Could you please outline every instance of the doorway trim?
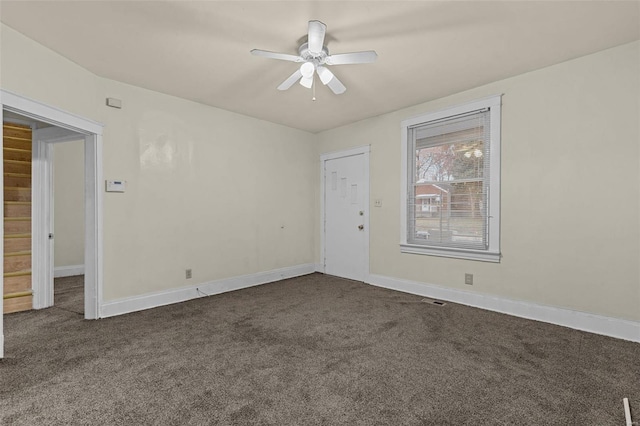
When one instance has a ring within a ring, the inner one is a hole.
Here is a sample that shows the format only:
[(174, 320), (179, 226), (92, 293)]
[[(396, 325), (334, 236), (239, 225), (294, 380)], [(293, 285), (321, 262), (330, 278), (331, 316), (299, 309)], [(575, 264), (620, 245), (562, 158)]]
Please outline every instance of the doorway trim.
[(320, 155), (320, 177), (321, 181), (320, 186), (321, 190), (320, 199), (320, 258), (319, 272), (326, 273), (326, 257), (325, 253), (326, 223), (325, 211), (326, 195), (326, 169), (325, 165), (326, 161), (347, 157), (359, 155), (364, 155), (364, 172), (365, 176), (363, 184), (365, 202), (364, 217), (365, 261), (364, 282), (368, 282), (370, 273), (370, 234), (369, 230), (370, 226), (370, 152), (371, 148), (369, 144), (362, 146), (340, 151), (334, 151)]
[(54, 274), (53, 251), (52, 243), (55, 237), (54, 221), (53, 162), (54, 156), (53, 152), (54, 144), (65, 142), (82, 140), (85, 144), (92, 143), (92, 140), (87, 141), (88, 136), (66, 129), (58, 127), (47, 127), (47, 128), (33, 130), (32, 192), (32, 218), (33, 254), (32, 265), (33, 309), (40, 309), (54, 306), (54, 291), (53, 284)]
[[(103, 157), (102, 142), (103, 128), (102, 124), (5, 90), (0, 89), (0, 119), (4, 111), (8, 111), (83, 135), (85, 139), (85, 280), (85, 319), (100, 319), (102, 300), (103, 270), (103, 194), (101, 190)], [(0, 358), (4, 357), (3, 305), (0, 304)], [(4, 258), (4, 248), (0, 244), (0, 257)], [(4, 282), (3, 277), (0, 281), (0, 293), (4, 288)], [(4, 146), (3, 137), (0, 133), (0, 149)], [(0, 162), (0, 172), (4, 173), (2, 160)], [(4, 230), (0, 228), (0, 237), (4, 238)], [(0, 213), (4, 216), (4, 206), (1, 206)], [(5, 193), (2, 185), (0, 193)], [(36, 192), (35, 186), (31, 191)], [(0, 153), (0, 160), (4, 159)], [(4, 272), (0, 266), (0, 272)]]

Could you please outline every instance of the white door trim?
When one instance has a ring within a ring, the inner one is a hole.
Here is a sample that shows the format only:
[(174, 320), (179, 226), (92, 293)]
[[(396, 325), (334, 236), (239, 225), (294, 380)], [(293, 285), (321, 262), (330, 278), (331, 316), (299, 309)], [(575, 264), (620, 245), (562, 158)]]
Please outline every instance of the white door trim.
[(102, 317), (103, 261), (103, 192), (100, 184), (103, 180), (103, 159), (102, 134), (85, 135), (84, 153), (85, 157), (85, 246), (84, 250), (85, 274), (85, 283), (84, 287), (85, 293), (85, 319), (97, 319)]
[(370, 240), (370, 234), (369, 230), (370, 222), (370, 163), (370, 144), (341, 151), (337, 151), (321, 154), (320, 159), (320, 173), (321, 183), (320, 206), (320, 229), (321, 233), (320, 238), (320, 265), (319, 272), (326, 273), (325, 238), (325, 227), (326, 223), (325, 216), (325, 203), (326, 189), (325, 166), (326, 161), (341, 158), (359, 155), (364, 155), (364, 171), (365, 175), (363, 184), (365, 212), (363, 220), (364, 224), (365, 252), (365, 269), (364, 273), (365, 281), (367, 283), (370, 272), (369, 244)]
[[(5, 90), (0, 89), (0, 110), (5, 110), (82, 134), (85, 139), (85, 266), (85, 319), (96, 319), (100, 317), (100, 310), (102, 303), (103, 266), (103, 233), (102, 229), (103, 195), (99, 184), (102, 180), (102, 141), (103, 125), (99, 123)], [(3, 304), (0, 304), (0, 358), (4, 356)], [(0, 244), (0, 257), (4, 258), (4, 248)], [(0, 160), (0, 176), (3, 176), (3, 164)], [(0, 292), (3, 292), (4, 284), (0, 278)], [(0, 148), (3, 148), (3, 139), (0, 133)], [(0, 237), (4, 238), (4, 231), (0, 229)], [(4, 190), (0, 185), (0, 195)], [(1, 206), (0, 214), (4, 214)], [(0, 267), (0, 273), (4, 269)]]
[[(4, 298), (1, 304), (0, 302), (0, 358), (4, 358), (4, 334), (3, 330), (4, 302)], [(4, 168), (3, 149), (0, 149), (0, 183), (1, 181), (0, 190), (4, 201)], [(0, 262), (0, 294), (4, 295), (4, 262)], [(0, 121), (4, 122), (3, 118), (4, 114), (2, 106), (2, 94), (0, 91)], [(0, 204), (0, 217), (4, 218), (4, 202)], [(3, 130), (0, 134), (0, 148), (4, 148), (3, 134)], [(0, 257), (4, 260), (4, 243), (0, 247)], [(0, 229), (0, 236), (2, 241), (4, 242), (4, 225)]]
[(104, 124), (100, 123), (57, 108), (32, 99), (27, 98), (4, 89), (0, 89), (0, 102), (4, 110), (10, 111), (26, 117), (49, 123), (58, 127), (75, 131), (85, 134), (94, 134), (102, 136)]

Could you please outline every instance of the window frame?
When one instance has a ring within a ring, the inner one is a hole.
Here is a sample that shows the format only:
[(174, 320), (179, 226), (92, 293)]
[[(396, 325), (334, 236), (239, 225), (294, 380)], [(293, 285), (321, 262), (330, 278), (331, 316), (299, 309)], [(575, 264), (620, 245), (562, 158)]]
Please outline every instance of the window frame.
[[(500, 248), (500, 180), (501, 166), (500, 162), (501, 128), (501, 94), (488, 97), (407, 119), (401, 122), (401, 231), (400, 252), (407, 253), (492, 262), (500, 262), (501, 255)], [(488, 230), (488, 246), (486, 250), (446, 247), (412, 243), (408, 243), (408, 233), (410, 217), (407, 204), (409, 191), (409, 170), (413, 170), (408, 158), (409, 146), (409, 128), (418, 125), (449, 118), (457, 115), (471, 113), (471, 112), (489, 108), (490, 120), (489, 159)]]

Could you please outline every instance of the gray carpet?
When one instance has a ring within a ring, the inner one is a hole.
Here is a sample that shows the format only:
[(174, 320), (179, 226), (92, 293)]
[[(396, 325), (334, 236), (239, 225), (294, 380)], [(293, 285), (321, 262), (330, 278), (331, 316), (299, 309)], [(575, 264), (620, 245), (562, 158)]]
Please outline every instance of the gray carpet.
[(622, 397), (629, 397), (636, 417), (640, 421), (640, 344), (619, 340), (453, 304), (438, 306), (423, 302), (423, 298), (317, 274), (108, 319), (87, 322), (71, 309), (54, 308), (5, 316), (6, 357), (0, 364), (0, 425), (80, 424), (239, 425), (591, 425), (624, 425)]
[(66, 310), (70, 312), (75, 313), (84, 317), (84, 278), (83, 274), (78, 276), (74, 276), (57, 278), (54, 281), (54, 307), (60, 309)]

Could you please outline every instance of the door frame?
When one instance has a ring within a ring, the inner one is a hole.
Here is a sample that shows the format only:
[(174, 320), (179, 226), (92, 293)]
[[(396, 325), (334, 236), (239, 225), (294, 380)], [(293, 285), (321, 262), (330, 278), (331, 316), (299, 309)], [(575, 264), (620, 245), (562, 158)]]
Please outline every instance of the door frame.
[(49, 127), (41, 129), (33, 130), (32, 151), (32, 251), (32, 268), (33, 308), (38, 309), (54, 306), (54, 289), (53, 285), (54, 273), (53, 249), (52, 242), (56, 236), (50, 237), (55, 233), (54, 224), (53, 160), (54, 156), (53, 152), (54, 144), (73, 141), (83, 140), (85, 144), (92, 143), (91, 137), (66, 129), (58, 127)]
[[(101, 190), (101, 184), (103, 177), (103, 124), (85, 118), (5, 90), (0, 89), (0, 120), (5, 110), (33, 119), (51, 124), (57, 127), (81, 134), (85, 137), (85, 152), (84, 156), (85, 182), (85, 319), (96, 319), (101, 317), (103, 274), (103, 194)], [(3, 304), (0, 304), (0, 358), (4, 357)], [(0, 266), (0, 293), (3, 293), (4, 284), (3, 275), (3, 266)], [(0, 180), (4, 178), (2, 150), (0, 149)], [(4, 258), (4, 247), (0, 244), (0, 257)], [(0, 148), (4, 146), (3, 135), (0, 133)], [(0, 226), (0, 236), (4, 241), (4, 229)], [(43, 189), (32, 187), (32, 194)], [(4, 218), (4, 204), (0, 209), (0, 213)], [(3, 185), (0, 185), (0, 194), (4, 193)], [(37, 187), (41, 179), (35, 182)]]
[(370, 224), (370, 155), (371, 145), (362, 146), (340, 151), (337, 151), (321, 154), (320, 159), (321, 195), (320, 193), (320, 253), (321, 259), (320, 272), (326, 273), (326, 256), (325, 252), (326, 224), (325, 210), (326, 196), (326, 161), (359, 155), (363, 155), (364, 165), (364, 172), (363, 193), (365, 206), (363, 219), (364, 223), (365, 255), (365, 261), (364, 282), (368, 282), (370, 273), (370, 234), (369, 230)]

